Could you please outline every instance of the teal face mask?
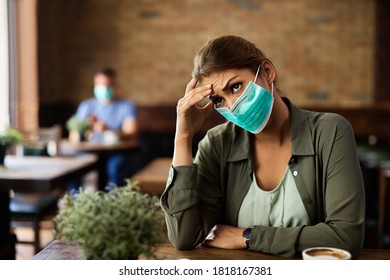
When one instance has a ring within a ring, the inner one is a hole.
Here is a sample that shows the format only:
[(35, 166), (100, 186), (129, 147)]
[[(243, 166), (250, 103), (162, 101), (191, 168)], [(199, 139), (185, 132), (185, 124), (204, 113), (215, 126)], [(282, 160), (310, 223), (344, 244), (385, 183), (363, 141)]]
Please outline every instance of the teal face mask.
[(107, 87), (102, 85), (96, 85), (94, 88), (94, 95), (96, 98), (97, 99), (102, 101), (106, 101), (111, 99), (113, 95), (113, 90), (111, 87)]
[[(215, 109), (224, 117), (231, 122), (254, 134), (261, 132), (268, 122), (272, 111), (274, 98), (273, 95), (273, 82), (272, 85), (271, 93), (254, 82), (250, 81), (247, 87), (240, 97), (234, 103), (230, 110), (225, 107), (219, 108), (215, 106)], [(256, 81), (260, 68), (259, 66), (254, 81)]]

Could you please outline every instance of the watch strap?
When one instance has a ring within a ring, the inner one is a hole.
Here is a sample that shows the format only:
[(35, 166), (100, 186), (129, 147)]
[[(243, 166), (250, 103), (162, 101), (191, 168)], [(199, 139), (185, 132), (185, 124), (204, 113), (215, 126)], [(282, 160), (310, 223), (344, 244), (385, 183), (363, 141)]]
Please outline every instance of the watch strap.
[(245, 241), (246, 247), (246, 249), (249, 249), (250, 247), (250, 235), (252, 231), (253, 227), (249, 227), (245, 229), (244, 230), (242, 234), (243, 237)]

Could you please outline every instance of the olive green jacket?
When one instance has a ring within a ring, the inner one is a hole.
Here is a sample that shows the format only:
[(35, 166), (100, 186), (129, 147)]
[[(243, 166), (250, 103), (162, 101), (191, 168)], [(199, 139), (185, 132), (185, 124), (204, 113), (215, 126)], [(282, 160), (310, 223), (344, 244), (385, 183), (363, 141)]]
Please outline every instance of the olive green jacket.
[[(342, 248), (350, 251), (354, 259), (358, 256), (364, 242), (365, 205), (364, 186), (356, 149), (354, 134), (350, 124), (341, 116), (331, 113), (321, 113), (302, 110), (292, 104), (288, 99), (283, 98), (290, 110), (292, 129), (292, 154), (289, 163), (298, 190), (310, 220), (310, 225), (285, 228), (254, 225), (250, 238), (250, 249), (267, 253), (289, 257), (298, 257), (303, 249), (314, 246), (326, 246)], [(202, 242), (215, 224), (223, 224), (237, 226), (239, 209), (252, 181), (253, 172), (250, 152), (249, 133), (229, 122), (211, 129), (200, 143), (196, 157), (192, 166), (171, 167), (165, 191), (161, 198), (161, 205), (165, 215), (169, 239), (178, 249), (190, 249)]]

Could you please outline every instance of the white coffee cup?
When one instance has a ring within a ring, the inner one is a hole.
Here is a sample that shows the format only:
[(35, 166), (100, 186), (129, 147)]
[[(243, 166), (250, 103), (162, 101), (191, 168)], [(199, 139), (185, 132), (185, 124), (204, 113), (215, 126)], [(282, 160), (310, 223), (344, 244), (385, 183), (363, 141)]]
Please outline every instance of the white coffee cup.
[(105, 131), (103, 135), (103, 140), (104, 144), (114, 144), (118, 142), (119, 138), (117, 134), (115, 132), (111, 131), (107, 130), (109, 131)]
[(342, 249), (329, 247), (311, 247), (313, 248), (308, 248), (303, 251), (302, 252), (302, 256), (304, 260), (347, 260), (351, 259), (351, 253), (347, 251)]

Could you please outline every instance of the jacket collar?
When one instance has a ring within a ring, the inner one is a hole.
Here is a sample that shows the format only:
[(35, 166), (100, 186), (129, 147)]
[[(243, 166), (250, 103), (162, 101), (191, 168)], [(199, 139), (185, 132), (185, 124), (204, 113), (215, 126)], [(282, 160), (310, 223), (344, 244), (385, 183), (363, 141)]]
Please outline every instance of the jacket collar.
[[(282, 99), (289, 109), (291, 117), (291, 122), (292, 152), (292, 156), (314, 155), (313, 140), (312, 140), (310, 123), (304, 110), (301, 109), (296, 106), (287, 98), (283, 97)], [(237, 126), (232, 124), (231, 128), (233, 131), (232, 137), (234, 138), (231, 151), (229, 156), (227, 160), (231, 162), (238, 161), (250, 158), (250, 133), (241, 128)]]

